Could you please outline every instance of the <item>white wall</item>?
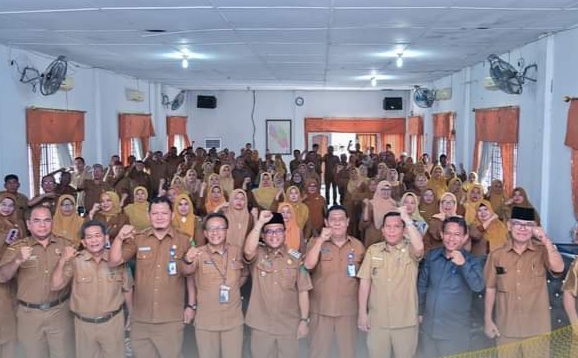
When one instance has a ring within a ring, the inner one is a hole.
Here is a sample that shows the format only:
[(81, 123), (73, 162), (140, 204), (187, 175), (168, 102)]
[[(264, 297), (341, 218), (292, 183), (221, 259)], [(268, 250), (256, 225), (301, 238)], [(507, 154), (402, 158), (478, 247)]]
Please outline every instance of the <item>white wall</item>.
[[(119, 149), (118, 130), (118, 112), (152, 113), (157, 136), (151, 140), (151, 149), (166, 149), (166, 116), (169, 112), (161, 105), (160, 92), (165, 91), (172, 99), (178, 90), (174, 88), (165, 88), (161, 85), (117, 74), (109, 71), (91, 68), (87, 66), (69, 63), (69, 73), (74, 79), (74, 89), (68, 92), (59, 92), (50, 96), (42, 96), (39, 92), (33, 93), (30, 85), (19, 83), (20, 76), (15, 67), (10, 65), (11, 60), (16, 60), (21, 68), (28, 64), (43, 71), (53, 59), (48, 57), (0, 46), (0, 82), (3, 86), (0, 101), (0, 174), (15, 173), (19, 175), (21, 180), (21, 190), (27, 194), (29, 187), (25, 111), (28, 106), (48, 108), (86, 111), (85, 122), (85, 141), (83, 147), (83, 155), (89, 165), (98, 162), (108, 163), (110, 155), (118, 153)], [(132, 102), (125, 99), (125, 88), (138, 88), (145, 93), (145, 100), (141, 102)], [(184, 107), (177, 111), (170, 111), (170, 114), (186, 115), (187, 111)]]

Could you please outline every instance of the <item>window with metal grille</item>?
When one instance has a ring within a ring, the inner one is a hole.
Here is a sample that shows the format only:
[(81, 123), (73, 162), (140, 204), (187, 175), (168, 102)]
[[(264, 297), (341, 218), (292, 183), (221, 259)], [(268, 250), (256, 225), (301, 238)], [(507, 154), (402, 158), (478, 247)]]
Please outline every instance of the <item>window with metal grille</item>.
[[(489, 154), (488, 167), (486, 171), (483, 171), (488, 174), (481, 176), (481, 181), (482, 185), (486, 188), (490, 186), (492, 181), (496, 179), (504, 180), (503, 174), (502, 155), (499, 143), (494, 142), (489, 144), (489, 148), (488, 146)], [(516, 185), (517, 159), (517, 144), (514, 149), (514, 165), (513, 178), (514, 188)]]
[[(74, 153), (74, 149), (72, 143), (64, 143), (60, 144), (41, 144), (40, 176), (40, 180), (44, 176), (57, 170), (64, 167), (71, 167), (73, 163)], [(29, 163), (32, 163), (31, 152), (30, 147), (28, 147), (28, 157)], [(29, 178), (33, 178), (33, 170), (32, 166), (29, 166)], [(34, 184), (31, 179), (30, 186), (30, 193), (34, 193)], [(55, 178), (58, 183), (59, 180), (59, 173)], [(41, 190), (41, 184), (37, 183), (39, 189)]]

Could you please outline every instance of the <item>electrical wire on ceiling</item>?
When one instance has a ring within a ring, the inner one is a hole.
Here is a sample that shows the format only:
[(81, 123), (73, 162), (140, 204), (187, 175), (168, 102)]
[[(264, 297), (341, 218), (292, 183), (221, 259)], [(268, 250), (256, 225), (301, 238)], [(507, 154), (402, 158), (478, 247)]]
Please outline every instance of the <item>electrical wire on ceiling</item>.
[(252, 148), (255, 148), (255, 136), (256, 132), (255, 117), (254, 118), (256, 103), (256, 91), (252, 89), (253, 105), (252, 103), (251, 117), (253, 129), (252, 136)]

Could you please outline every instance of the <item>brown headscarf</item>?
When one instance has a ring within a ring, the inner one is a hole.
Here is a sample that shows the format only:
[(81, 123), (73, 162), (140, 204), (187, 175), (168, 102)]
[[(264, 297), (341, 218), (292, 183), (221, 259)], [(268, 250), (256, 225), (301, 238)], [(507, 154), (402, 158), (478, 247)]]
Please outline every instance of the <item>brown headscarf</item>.
[[(124, 209), (126, 215), (128, 216), (130, 224), (133, 226), (139, 231), (146, 229), (150, 225), (149, 221), (148, 212), (149, 204), (146, 200), (143, 202), (137, 202), (135, 199), (133, 203), (127, 205)], [(148, 190), (143, 186), (136, 186), (133, 191), (133, 199), (136, 198), (137, 191), (142, 190), (145, 194), (148, 199)]]
[[(234, 189), (229, 199), (229, 205), (225, 213), (225, 215), (229, 221), (229, 225), (227, 233), (227, 242), (231, 244), (236, 245), (243, 248), (247, 234), (250, 228), (251, 220), (250, 214), (248, 210), (248, 198), (246, 192), (241, 189)], [(245, 203), (243, 209), (235, 209), (233, 203), (234, 199), (238, 194), (243, 195), (245, 199)]]
[(370, 200), (370, 204), (372, 205), (373, 213), (373, 222), (376, 229), (381, 229), (383, 225), (383, 221), (384, 215), (389, 212), (397, 210), (397, 205), (394, 199), (391, 198), (387, 199), (382, 198), (381, 193), (382, 188), (388, 186), (392, 189), (392, 186), (389, 181), (383, 180), (377, 184), (376, 192), (373, 195), (373, 199)]
[[(195, 235), (195, 231), (196, 217), (194, 214), (194, 207), (192, 202), (190, 198), (187, 194), (178, 194), (173, 202), (173, 213), (172, 226), (187, 235), (192, 239), (193, 239)], [(178, 208), (179, 204), (181, 200), (185, 200), (189, 206), (189, 212), (184, 216), (179, 213)]]
[(284, 202), (279, 205), (277, 211), (280, 214), (283, 208), (287, 208), (291, 211), (291, 216), (290, 220), (285, 222), (285, 243), (288, 247), (292, 249), (299, 250), (301, 245), (301, 238), (302, 232), (297, 223), (297, 216), (293, 207), (289, 202)]

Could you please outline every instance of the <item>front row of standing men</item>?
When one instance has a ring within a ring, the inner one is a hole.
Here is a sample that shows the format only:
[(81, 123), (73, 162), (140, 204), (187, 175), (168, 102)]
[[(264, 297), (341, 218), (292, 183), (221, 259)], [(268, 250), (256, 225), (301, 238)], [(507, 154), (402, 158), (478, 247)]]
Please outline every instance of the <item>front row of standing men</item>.
[[(443, 222), (443, 247), (429, 251), (419, 271), (418, 266), (425, 253), (422, 238), (404, 208), (385, 214), (382, 227), (383, 241), (366, 249), (359, 240), (347, 235), (348, 217), (343, 206), (329, 208), (321, 235), (309, 241), (305, 257), (285, 245), (285, 225), (280, 214), (263, 211), (259, 214), (243, 248), (227, 244), (228, 219), (220, 213), (208, 214), (203, 223), (207, 246), (192, 247), (189, 238), (171, 227), (172, 205), (164, 196), (152, 200), (149, 210), (150, 228), (140, 232), (129, 226), (123, 227), (108, 251), (105, 247), (108, 240), (104, 225), (91, 220), (82, 226), (82, 250), (79, 254), (63, 239), (51, 234), (52, 218), (50, 211), (42, 206), (33, 208), (27, 221), (31, 236), (9, 246), (0, 262), (0, 282), (7, 282), (16, 276), (18, 337), (28, 357), (124, 357), (124, 318), (122, 312), (123, 301), (130, 302), (132, 346), (136, 357), (182, 358), (183, 326), (194, 319), (196, 338), (200, 357), (241, 357), (244, 322), (251, 328), (251, 350), (254, 358), (299, 357), (299, 339), (310, 335), (310, 357), (329, 358), (335, 338), (340, 358), (355, 357), (357, 329), (368, 332), (367, 343), (371, 357), (413, 357), (416, 350), (420, 322), (424, 355), (434, 357), (468, 350), (472, 290), (479, 293), (486, 286), (485, 334), (498, 338), (498, 344), (514, 342), (513, 354), (527, 350), (521, 339), (551, 331), (545, 271), (562, 274), (564, 266), (561, 256), (541, 228), (535, 226), (533, 210), (514, 208), (509, 225), (510, 237), (507, 244), (491, 253), (484, 269), (481, 261), (463, 249), (468, 239), (466, 222), (460, 217), (450, 217)], [(250, 273), (252, 280), (252, 292), (245, 321), (242, 314), (240, 289)], [(133, 295), (133, 282), (125, 263), (136, 258)], [(2, 345), (4, 355), (14, 348)]]

